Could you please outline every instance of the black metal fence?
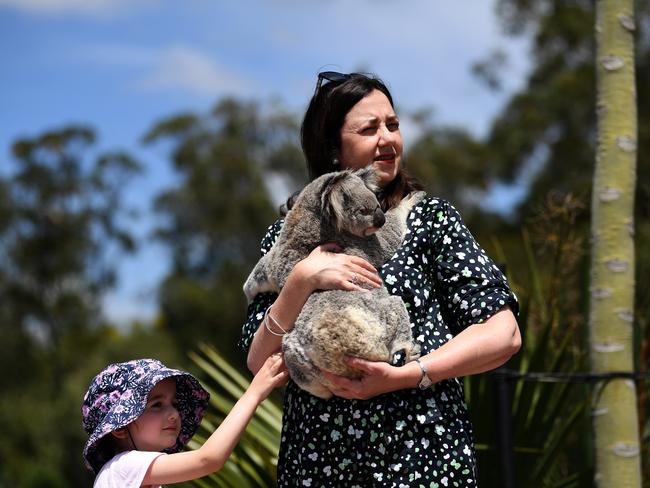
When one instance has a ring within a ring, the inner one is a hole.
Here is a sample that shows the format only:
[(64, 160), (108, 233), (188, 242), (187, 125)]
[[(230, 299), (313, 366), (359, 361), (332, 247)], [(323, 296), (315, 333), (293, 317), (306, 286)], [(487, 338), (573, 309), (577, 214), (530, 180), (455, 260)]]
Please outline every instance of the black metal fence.
[(639, 380), (650, 379), (650, 372), (617, 372), (595, 373), (565, 373), (529, 372), (525, 373), (504, 368), (500, 368), (489, 373), (495, 383), (497, 434), (496, 446), (499, 453), (499, 461), (501, 477), (501, 487), (506, 488), (516, 488), (512, 415), (512, 398), (513, 384), (522, 381), (527, 382), (550, 383), (593, 383), (606, 382), (617, 379)]

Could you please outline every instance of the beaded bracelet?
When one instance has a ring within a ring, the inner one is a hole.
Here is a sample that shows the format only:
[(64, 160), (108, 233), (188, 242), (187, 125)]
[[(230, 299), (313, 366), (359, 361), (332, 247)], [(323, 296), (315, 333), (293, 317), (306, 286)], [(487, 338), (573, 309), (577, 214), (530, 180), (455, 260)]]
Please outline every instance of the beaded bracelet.
[[(270, 313), (272, 306), (269, 306), (265, 312), (263, 320), (264, 324), (266, 328), (271, 334), (276, 336), (281, 337), (287, 333), (287, 332), (273, 317)], [(283, 333), (279, 333), (272, 330), (269, 324), (269, 319), (274, 323), (276, 327), (280, 329)]]

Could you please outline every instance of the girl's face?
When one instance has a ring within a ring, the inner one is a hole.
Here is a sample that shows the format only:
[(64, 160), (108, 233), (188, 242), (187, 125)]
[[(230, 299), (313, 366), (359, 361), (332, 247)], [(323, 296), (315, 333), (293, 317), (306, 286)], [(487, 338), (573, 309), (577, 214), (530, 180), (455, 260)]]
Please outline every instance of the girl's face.
[(338, 157), (341, 166), (346, 169), (357, 169), (372, 164), (378, 176), (379, 187), (386, 187), (396, 176), (400, 171), (403, 146), (401, 134), (399, 128), (399, 120), (386, 96), (380, 90), (375, 90), (355, 104), (346, 116), (341, 131), (341, 147)]
[(139, 451), (159, 451), (171, 447), (175, 444), (181, 428), (181, 419), (177, 409), (176, 390), (176, 379), (172, 377), (163, 380), (156, 384), (149, 394), (145, 410), (140, 417), (129, 425), (130, 433)]

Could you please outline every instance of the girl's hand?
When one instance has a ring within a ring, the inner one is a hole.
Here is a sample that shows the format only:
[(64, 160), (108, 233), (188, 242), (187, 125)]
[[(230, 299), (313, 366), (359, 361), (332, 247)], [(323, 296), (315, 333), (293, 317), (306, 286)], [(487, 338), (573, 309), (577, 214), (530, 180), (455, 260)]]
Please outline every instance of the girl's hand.
[(375, 362), (369, 361), (359, 358), (350, 357), (346, 359), (347, 365), (365, 372), (361, 379), (354, 380), (325, 371), (321, 370), (326, 379), (332, 384), (327, 386), (333, 394), (342, 398), (349, 399), (358, 399), (365, 400), (378, 395), (403, 388), (403, 381), (401, 371), (401, 367), (396, 367), (384, 362)]
[(259, 371), (254, 377), (248, 389), (259, 396), (259, 401), (264, 400), (271, 392), (275, 388), (286, 383), (289, 377), (288, 371), (284, 362), (282, 353), (276, 353), (268, 357)]
[(338, 245), (331, 243), (322, 245), (314, 249), (308, 257), (296, 264), (293, 272), (298, 274), (311, 291), (337, 289), (352, 291), (361, 291), (382, 286), (382, 281), (376, 270), (369, 262), (362, 258), (341, 253)]

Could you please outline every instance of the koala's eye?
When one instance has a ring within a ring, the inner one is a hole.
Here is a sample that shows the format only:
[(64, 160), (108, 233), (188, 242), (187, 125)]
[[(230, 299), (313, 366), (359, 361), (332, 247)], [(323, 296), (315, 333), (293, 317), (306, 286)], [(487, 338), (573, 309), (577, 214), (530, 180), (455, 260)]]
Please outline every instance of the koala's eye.
[(365, 216), (371, 215), (374, 213), (374, 209), (364, 208), (362, 209), (361, 209), (360, 213)]

